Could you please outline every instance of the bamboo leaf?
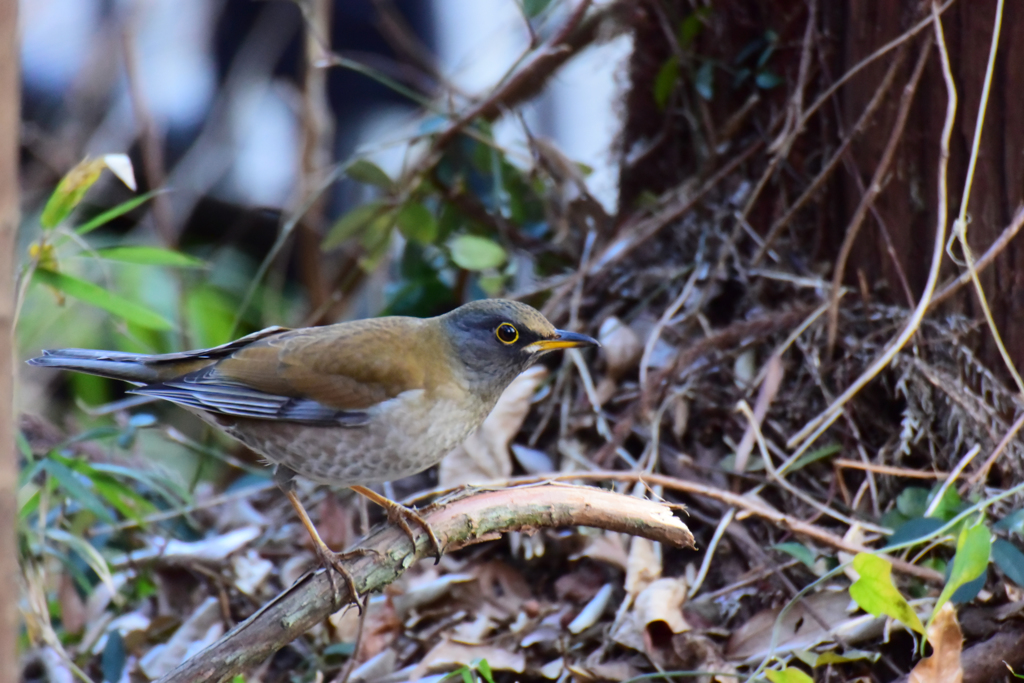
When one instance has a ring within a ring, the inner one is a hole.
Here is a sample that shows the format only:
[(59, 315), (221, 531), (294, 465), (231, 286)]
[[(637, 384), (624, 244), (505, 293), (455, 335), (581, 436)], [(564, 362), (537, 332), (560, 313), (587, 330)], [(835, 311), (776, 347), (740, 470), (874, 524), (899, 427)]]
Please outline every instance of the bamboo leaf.
[[(204, 266), (204, 261), (177, 251), (151, 246), (122, 246), (103, 248), (95, 250), (95, 255), (100, 258), (122, 262), (149, 265), (161, 265), (177, 267), (195, 268)], [(91, 251), (85, 253), (91, 255)]]
[(93, 283), (61, 273), (44, 269), (37, 269), (34, 273), (34, 279), (77, 299), (108, 311), (128, 321), (146, 328), (156, 330), (171, 330), (175, 327), (171, 322), (148, 308), (112, 293)]
[(104, 168), (108, 168), (133, 190), (135, 189), (135, 181), (130, 160), (126, 155), (118, 154), (95, 158), (87, 158), (70, 170), (61, 180), (49, 199), (40, 217), (40, 221), (44, 229), (51, 229), (64, 221), (81, 201), (86, 193), (99, 178)]
[(148, 201), (162, 191), (154, 190), (128, 200), (99, 214), (74, 230), (79, 235), (84, 235), (129, 212)]

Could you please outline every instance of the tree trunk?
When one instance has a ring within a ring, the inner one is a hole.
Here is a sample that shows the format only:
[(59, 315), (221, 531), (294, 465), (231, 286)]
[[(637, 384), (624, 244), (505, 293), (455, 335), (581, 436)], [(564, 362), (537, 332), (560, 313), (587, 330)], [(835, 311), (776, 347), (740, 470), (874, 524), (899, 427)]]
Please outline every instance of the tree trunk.
[[(735, 143), (760, 136), (768, 147), (782, 129), (798, 78), (809, 15), (814, 12), (813, 46), (802, 104), (804, 109), (857, 63), (930, 16), (930, 5), (916, 0), (876, 0), (751, 2), (732, 0), (710, 4), (692, 48), (679, 43), (680, 26), (693, 12), (693, 3), (681, 0), (652, 0), (638, 5), (633, 15), (636, 49), (632, 58), (621, 147), (620, 207), (625, 216), (635, 211), (644, 190), (659, 192), (675, 186), (696, 172), (705, 179), (743, 149)], [(886, 148), (902, 94), (922, 49), (930, 52), (912, 100), (907, 121), (881, 189), (855, 240), (841, 280), (886, 302), (912, 306), (920, 295), (930, 267), (929, 258), (936, 224), (939, 141), (948, 99), (936, 47), (925, 44), (934, 31), (930, 24), (908, 41), (905, 55), (894, 49), (853, 76), (808, 121), (746, 218), (763, 237), (835, 151), (877, 91), (893, 60), (901, 59), (890, 89), (827, 183), (783, 231), (774, 246), (805, 255), (806, 268), (820, 261), (834, 263), (852, 218)], [(996, 240), (1024, 199), (1024, 44), (1015, 38), (1024, 34), (1024, 6), (1010, 1), (1005, 5), (997, 59), (969, 206), (969, 240), (976, 259)], [(948, 231), (959, 212), (998, 0), (956, 0), (941, 17), (959, 100), (949, 164)], [(1024, 274), (1015, 264), (1024, 257), (1024, 241), (1013, 241), (980, 277), (1000, 332), (1017, 366), (1024, 365), (1024, 319), (1018, 313), (1024, 300)], [(751, 81), (735, 85), (741, 68), (758, 68), (747, 53), (771, 33), (779, 36), (764, 66), (783, 80), (774, 88), (757, 88)], [(655, 96), (660, 69), (673, 54), (681, 55), (680, 83), (666, 107), (658, 107)], [(946, 307), (981, 319), (977, 297), (969, 286)], [(715, 62), (712, 97), (704, 99), (697, 94), (700, 66), (710, 59)], [(990, 368), (1003, 368), (990, 335), (981, 335), (979, 353)], [(758, 99), (739, 134), (728, 131), (730, 121), (755, 94)], [(764, 151), (740, 173), (755, 183), (772, 156)], [(942, 275), (959, 272), (947, 258)]]

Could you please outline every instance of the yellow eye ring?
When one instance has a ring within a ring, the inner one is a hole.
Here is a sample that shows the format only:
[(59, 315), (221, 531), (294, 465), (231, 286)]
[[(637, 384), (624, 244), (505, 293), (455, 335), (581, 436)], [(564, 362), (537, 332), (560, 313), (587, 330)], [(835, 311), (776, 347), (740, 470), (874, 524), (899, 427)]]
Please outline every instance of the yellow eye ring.
[(495, 334), (498, 340), (505, 345), (510, 345), (515, 343), (519, 338), (519, 334), (517, 329), (509, 323), (503, 323), (497, 327)]

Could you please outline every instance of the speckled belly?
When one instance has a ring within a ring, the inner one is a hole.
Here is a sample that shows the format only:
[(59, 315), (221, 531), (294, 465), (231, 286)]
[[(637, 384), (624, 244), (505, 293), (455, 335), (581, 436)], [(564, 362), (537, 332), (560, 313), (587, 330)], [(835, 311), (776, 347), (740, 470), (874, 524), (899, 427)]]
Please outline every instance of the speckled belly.
[(368, 424), (357, 427), (324, 427), (285, 422), (240, 419), (227, 424), (222, 416), (203, 416), (232, 436), (275, 463), (281, 464), (314, 481), (335, 485), (363, 485), (393, 480), (414, 474), (436, 464), (453, 448), (462, 442), (485, 418), (491, 407), (475, 405), (468, 401), (421, 401), (418, 392), (409, 396), (399, 397), (372, 409)]

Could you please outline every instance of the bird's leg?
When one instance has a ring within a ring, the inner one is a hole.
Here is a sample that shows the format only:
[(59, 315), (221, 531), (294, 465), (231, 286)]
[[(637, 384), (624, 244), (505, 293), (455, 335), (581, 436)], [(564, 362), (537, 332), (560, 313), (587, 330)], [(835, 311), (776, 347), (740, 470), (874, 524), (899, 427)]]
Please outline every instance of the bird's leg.
[(336, 571), (344, 580), (358, 609), (362, 612), (364, 604), (357, 589), (354, 578), (341, 561), (346, 555), (365, 554), (359, 550), (343, 554), (337, 553), (330, 549), (322, 539), (317, 531), (304, 507), (295, 493), (293, 479), (294, 473), (286, 468), (279, 466), (275, 471), (275, 479), (293, 507), (311, 539), (316, 553), (322, 563), (327, 569)]
[(439, 563), (443, 553), (441, 546), (433, 529), (425, 519), (413, 509), (400, 504), (363, 486), (353, 485), (349, 487), (357, 493), (364, 496), (384, 508), (387, 512), (389, 521), (398, 524), (409, 537), (415, 549), (416, 537), (407, 520), (412, 520), (426, 532), (435, 551), (435, 564)]

